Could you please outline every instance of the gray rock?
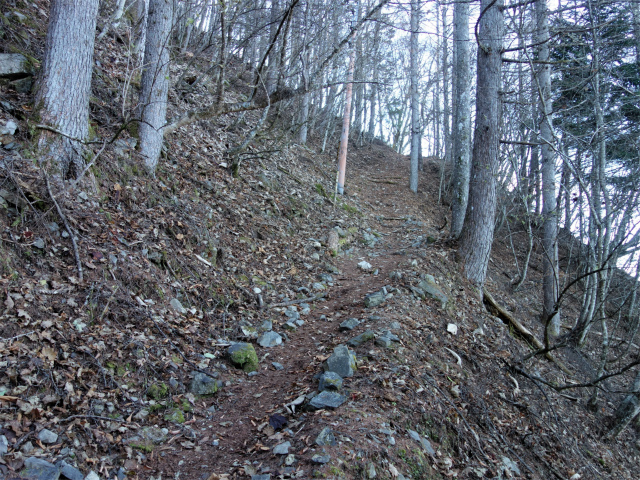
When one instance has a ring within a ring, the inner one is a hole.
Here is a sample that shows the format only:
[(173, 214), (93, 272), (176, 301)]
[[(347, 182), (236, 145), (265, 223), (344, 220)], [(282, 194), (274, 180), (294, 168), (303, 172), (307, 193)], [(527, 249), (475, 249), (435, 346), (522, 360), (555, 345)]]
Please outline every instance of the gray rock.
[(272, 331), (268, 331), (261, 335), (258, 340), (258, 344), (263, 347), (268, 348), (276, 346), (282, 344), (282, 337), (277, 333)]
[(318, 277), (321, 281), (329, 283), (333, 282), (333, 278), (332, 275), (324, 273), (323, 273), (318, 276)]
[(281, 364), (277, 362), (272, 362), (272, 366), (277, 370), (284, 370), (284, 366)]
[(253, 475), (251, 476), (251, 480), (269, 480), (271, 479), (271, 475), (269, 474), (256, 474), (258, 475)]
[(320, 446), (333, 446), (337, 443), (334, 435), (332, 431), (329, 427), (325, 427), (318, 435), (316, 438), (315, 443)]
[(307, 315), (310, 313), (311, 309), (310, 305), (306, 303), (302, 303), (299, 305), (301, 309), (300, 312), (301, 315)]
[(424, 450), (430, 455), (435, 455), (435, 451), (428, 440), (413, 430), (408, 430), (409, 436), (416, 441), (421, 444)]
[(199, 395), (211, 395), (217, 392), (222, 386), (222, 382), (210, 376), (200, 372), (192, 372), (193, 376), (193, 379), (190, 385), (190, 390), (192, 394)]
[(254, 338), (254, 339), (258, 337), (258, 331), (255, 327), (248, 325), (244, 325), (240, 327), (242, 332), (245, 337), (250, 338)]
[(0, 127), (0, 135), (9, 135), (13, 136), (15, 133), (18, 127), (16, 123), (12, 120), (8, 120), (5, 125), (4, 127)]
[(400, 338), (389, 330), (384, 330), (386, 331), (383, 331), (381, 336), (383, 336), (394, 342), (400, 342)]
[(515, 474), (515, 475), (520, 476), (521, 474), (519, 468), (515, 462), (514, 462), (509, 458), (505, 456), (501, 458), (503, 466), (503, 469), (509, 472), (510, 474), (507, 476), (511, 477), (511, 473)]
[(282, 328), (286, 330), (292, 331), (296, 331), (297, 329), (297, 327), (293, 322), (289, 321), (282, 325)]
[(292, 321), (298, 320), (300, 317), (300, 315), (296, 308), (289, 307), (285, 312), (285, 316), (286, 316)]
[(63, 460), (59, 463), (60, 468), (61, 476), (69, 480), (83, 480), (84, 476), (80, 470), (69, 464)]
[(293, 465), (296, 461), (295, 455), (293, 454), (288, 454), (284, 461), (284, 464), (288, 466), (289, 466)]
[(37, 438), (44, 444), (51, 444), (55, 443), (58, 439), (58, 435), (54, 432), (51, 431), (47, 429), (43, 429), (38, 433)]
[(100, 480), (100, 478), (94, 471), (90, 471), (88, 475), (85, 478), (85, 480)]
[(183, 315), (187, 313), (187, 311), (183, 306), (180, 301), (176, 298), (173, 298), (170, 302), (171, 307), (177, 312)]
[(2, 53), (0, 56), (0, 78), (6, 78), (13, 80), (25, 77), (33, 74), (33, 68), (29, 63), (26, 57), (20, 54)]
[(319, 381), (319, 391), (330, 390), (337, 391), (341, 389), (343, 384), (343, 380), (341, 376), (336, 373), (331, 371), (327, 371), (320, 376)]
[(278, 455), (287, 455), (288, 453), (289, 448), (291, 447), (291, 443), (288, 441), (282, 443), (277, 445), (273, 448), (272, 453)]
[(347, 342), (349, 346), (356, 347), (357, 347), (375, 338), (374, 332), (370, 330), (368, 330), (357, 336), (351, 339)]
[(378, 306), (382, 304), (386, 299), (386, 295), (383, 291), (379, 291), (367, 295), (364, 299), (364, 303), (366, 308), (373, 308)]
[(299, 320), (295, 320), (295, 324), (299, 327), (303, 326), (306, 323), (301, 319), (297, 319)]
[[(441, 302), (443, 307), (447, 306), (448, 301), (448, 297), (444, 293), (434, 282), (430, 281), (427, 275), (428, 280), (423, 280), (418, 284), (418, 288), (424, 292), (424, 296), (438, 300)], [(433, 277), (430, 278), (433, 279)]]
[(345, 378), (353, 376), (354, 372), (357, 368), (356, 357), (354, 353), (350, 351), (346, 345), (339, 345), (334, 350), (331, 356), (326, 361), (324, 365), (324, 370), (336, 373), (343, 378)]
[(166, 439), (169, 433), (168, 429), (164, 428), (152, 427), (145, 427), (140, 430), (136, 436), (131, 437), (125, 441), (126, 443), (132, 445), (141, 445), (159, 444), (163, 443)]
[(34, 449), (32, 442), (28, 441), (20, 448), (20, 450), (21, 452), (26, 455), (30, 454)]
[(326, 286), (322, 283), (316, 282), (312, 284), (312, 286), (313, 290), (317, 291), (321, 291), (326, 290)]
[(387, 348), (391, 348), (392, 343), (390, 339), (388, 337), (380, 336), (375, 339), (375, 344), (382, 347)]
[(41, 250), (45, 249), (45, 244), (44, 239), (40, 238), (34, 239), (33, 246)]
[(60, 468), (44, 460), (34, 457), (30, 457), (25, 460), (24, 465), (25, 468), (22, 470), (21, 475), (32, 480), (57, 480), (60, 476)]
[(367, 476), (369, 479), (373, 479), (376, 478), (377, 475), (374, 463), (372, 462), (370, 462), (367, 467)]
[(316, 410), (328, 408), (329, 409), (334, 409), (339, 407), (346, 401), (346, 397), (335, 392), (328, 391), (324, 391), (319, 394), (311, 399), (309, 405), (311, 408)]
[(350, 318), (341, 323), (339, 329), (342, 331), (350, 331), (357, 327), (360, 323), (360, 321), (356, 318)]
[(396, 321), (394, 321), (389, 325), (389, 329), (392, 330), (400, 330), (402, 327), (400, 323)]
[(8, 451), (8, 441), (5, 435), (0, 435), (0, 457), (4, 456)]
[(315, 463), (321, 464), (325, 464), (331, 461), (331, 456), (329, 455), (324, 455), (316, 454), (312, 456), (311, 461)]
[(261, 324), (260, 329), (263, 331), (271, 331), (273, 327), (273, 324), (271, 320), (266, 320)]
[(258, 370), (259, 364), (257, 355), (252, 344), (246, 343), (235, 343), (226, 351), (232, 363), (237, 366), (242, 368), (247, 373)]
[(34, 83), (33, 77), (25, 77), (27, 78), (18, 79), (10, 82), (10, 84), (16, 92), (26, 94), (31, 93)]

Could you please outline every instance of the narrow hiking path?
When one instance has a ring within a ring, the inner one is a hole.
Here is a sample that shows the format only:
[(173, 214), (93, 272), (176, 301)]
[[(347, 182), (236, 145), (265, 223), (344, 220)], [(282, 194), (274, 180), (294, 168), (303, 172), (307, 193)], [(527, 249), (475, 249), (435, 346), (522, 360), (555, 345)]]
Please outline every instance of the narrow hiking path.
[[(191, 423), (192, 439), (178, 429), (165, 447), (153, 452), (154, 470), (172, 478), (207, 479), (209, 475), (233, 472), (248, 475), (280, 475), (310, 479), (313, 470), (322, 469), (364, 453), (350, 450), (355, 445), (368, 447), (364, 457), (384, 456), (388, 446), (416, 441), (389, 424), (404, 393), (394, 390), (394, 382), (406, 383), (401, 357), (408, 354), (403, 338), (413, 319), (425, 314), (424, 307), (438, 311), (439, 301), (417, 299), (405, 290), (408, 280), (402, 273), (408, 269), (422, 271), (428, 263), (424, 250), (437, 233), (436, 229), (425, 221), (425, 210), (430, 202), (435, 209), (432, 192), (411, 193), (406, 185), (407, 162), (403, 159), (388, 156), (373, 163), (370, 158), (350, 165), (352, 176), (347, 194), (368, 213), (372, 240), (369, 246), (355, 241), (344, 245), (346, 252), (332, 260), (336, 270), (319, 276), (318, 281), (327, 286), (326, 297), (312, 303), (311, 312), (301, 317), (304, 323), (292, 332), (282, 328), (288, 318), (284, 315), (285, 307), (264, 312), (264, 320), (273, 319), (273, 329), (288, 338), (283, 344), (268, 348), (256, 347), (261, 366), (256, 374), (248, 375), (241, 370), (222, 364), (224, 389), (196, 409)], [(358, 367), (353, 377), (345, 378), (341, 393), (347, 400), (336, 409), (309, 410), (306, 403), (318, 389), (318, 376), (323, 370), (323, 363), (336, 347), (366, 332), (373, 332), (375, 337), (394, 338), (391, 342), (371, 339), (353, 347), (358, 359)], [(363, 302), (364, 296), (384, 289), (388, 298), (379, 308), (366, 308)], [(320, 431), (328, 425), (337, 439), (337, 445), (318, 446), (314, 443)], [(276, 431), (268, 422), (273, 414), (283, 415), (289, 423)], [(273, 447), (289, 441), (288, 454), (273, 454)], [(352, 329), (339, 327), (345, 320), (356, 318), (360, 323)], [(372, 266), (367, 271), (357, 265), (364, 261)]]

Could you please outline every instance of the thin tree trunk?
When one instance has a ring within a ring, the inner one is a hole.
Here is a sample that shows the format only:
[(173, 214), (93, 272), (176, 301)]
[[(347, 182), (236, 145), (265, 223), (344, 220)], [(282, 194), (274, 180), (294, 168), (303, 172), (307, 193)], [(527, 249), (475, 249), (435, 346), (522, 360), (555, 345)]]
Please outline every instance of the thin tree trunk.
[(338, 159), (338, 183), (337, 187), (338, 193), (342, 195), (344, 192), (344, 188), (346, 169), (346, 163), (348, 147), (349, 134), (352, 98), (352, 90), (355, 66), (355, 49), (352, 48), (350, 56), (350, 61), (349, 66), (345, 97), (345, 101), (343, 122)]
[(73, 2), (62, 0), (52, 0), (50, 8), (45, 55), (35, 104), (39, 106), (40, 122), (64, 133), (65, 137), (50, 131), (43, 130), (38, 141), (38, 148), (41, 154), (42, 162), (56, 184), (82, 173), (84, 165), (82, 141), (87, 139), (89, 132), (89, 107), (98, 4), (98, 0), (80, 0)]
[(469, 202), (462, 232), (458, 258), (463, 265), (465, 276), (481, 288), (484, 283), (493, 237), (496, 206), (496, 179), (499, 163), (499, 113), (500, 105), (499, 92), (501, 81), (501, 57), (503, 37), (503, 0), (481, 0), (481, 17), (479, 21), (477, 72), (476, 117)]
[(452, 238), (458, 238), (462, 230), (468, 202), (470, 174), (470, 131), (471, 127), (470, 108), (470, 82), (469, 59), (469, 4), (465, 2), (456, 2), (454, 8), (454, 37), (456, 56), (454, 75), (455, 104), (453, 126), (453, 183), (452, 218), (450, 234)]
[(147, 169), (150, 173), (154, 173), (160, 156), (163, 142), (163, 128), (166, 122), (167, 100), (169, 81), (169, 46), (173, 12), (173, 0), (150, 0), (145, 54), (146, 66), (142, 74), (140, 100), (140, 126), (139, 130), (140, 142), (140, 151)]
[(419, 143), (420, 141), (419, 111), (418, 76), (418, 36), (420, 9), (420, 0), (411, 0), (411, 10), (410, 57), (410, 77), (411, 99), (411, 139), (410, 162), (410, 189), (417, 194), (418, 186), (418, 166)]

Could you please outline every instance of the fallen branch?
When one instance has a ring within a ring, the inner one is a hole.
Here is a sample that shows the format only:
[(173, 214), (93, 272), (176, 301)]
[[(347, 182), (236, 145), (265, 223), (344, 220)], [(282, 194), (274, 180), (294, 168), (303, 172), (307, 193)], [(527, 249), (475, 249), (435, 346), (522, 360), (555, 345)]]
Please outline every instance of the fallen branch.
[(301, 299), (294, 300), (283, 302), (271, 304), (267, 306), (268, 309), (272, 308), (289, 306), (298, 304), (302, 303), (311, 302), (324, 298), (326, 294), (322, 293), (323, 294), (318, 294), (314, 296)]
[(389, 180), (377, 180), (369, 179), (368, 181), (372, 183), (376, 183), (391, 184), (396, 185), (399, 183)]
[[(491, 294), (485, 289), (483, 289), (483, 301), (490, 311), (507, 323), (512, 326), (528, 341), (540, 350), (544, 350), (545, 348), (543, 344), (525, 327), (515, 318), (495, 301)], [(572, 376), (572, 372), (550, 353), (548, 350), (545, 354), (546, 358), (554, 363), (565, 373)]]
[(75, 239), (75, 235), (70, 226), (67, 219), (58, 203), (55, 198), (51, 190), (49, 179), (47, 174), (43, 171), (43, 175), (45, 179), (46, 184), (48, 193), (56, 208), (58, 214), (62, 221), (69, 236), (71, 240), (78, 273), (79, 281), (82, 282), (83, 280), (83, 271), (78, 249), (77, 243)]

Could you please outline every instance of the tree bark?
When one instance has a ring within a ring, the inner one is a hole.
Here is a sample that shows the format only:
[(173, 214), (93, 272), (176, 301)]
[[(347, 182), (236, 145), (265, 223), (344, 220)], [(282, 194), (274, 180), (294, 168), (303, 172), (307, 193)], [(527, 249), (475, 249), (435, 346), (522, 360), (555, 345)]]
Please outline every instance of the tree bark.
[(453, 163), (454, 167), (453, 176), (452, 219), (450, 234), (452, 238), (458, 238), (461, 234), (467, 207), (469, 192), (470, 170), (470, 83), (469, 60), (469, 6), (467, 2), (456, 2), (454, 8), (454, 28), (455, 56), (456, 60), (454, 72), (454, 91), (455, 97), (454, 101), (453, 140)]
[(481, 15), (479, 21), (477, 72), (476, 119), (469, 201), (458, 253), (458, 260), (462, 263), (465, 276), (481, 288), (484, 283), (493, 237), (496, 206), (496, 177), (499, 164), (499, 111), (500, 105), (499, 92), (501, 80), (501, 56), (503, 37), (503, 1), (481, 0)]
[[(542, 209), (543, 219), (543, 315), (542, 319), (546, 326), (548, 336), (557, 337), (560, 332), (560, 316), (557, 305), (559, 284), (558, 269), (558, 247), (557, 243), (558, 227), (556, 196), (556, 171), (555, 156), (553, 146), (554, 139), (551, 125), (552, 119), (551, 82), (550, 67), (549, 63), (539, 63), (536, 78), (539, 92), (540, 132), (540, 143), (543, 205)], [(548, 12), (546, 0), (536, 0), (535, 9), (537, 20), (538, 62), (549, 62), (549, 39)]]
[(38, 148), (42, 156), (43, 164), (56, 183), (75, 176), (83, 171), (84, 163), (82, 147), (89, 134), (89, 107), (98, 4), (98, 0), (53, 0), (51, 3), (44, 62), (36, 102), (39, 108), (40, 122), (64, 133), (64, 136), (48, 131), (42, 131), (38, 141)]
[(420, 136), (419, 116), (420, 114), (419, 110), (418, 77), (418, 35), (420, 8), (420, 0), (411, 0), (411, 16), (410, 20), (411, 24), (410, 43), (410, 78), (411, 100), (411, 139), (410, 162), (410, 189), (417, 194), (418, 186), (418, 160)]
[(147, 35), (145, 49), (145, 57), (146, 65), (142, 74), (139, 106), (140, 112), (140, 125), (139, 129), (140, 145), (140, 151), (147, 169), (150, 173), (154, 173), (161, 153), (163, 138), (163, 132), (166, 121), (167, 101), (169, 82), (169, 50), (170, 36), (173, 18), (173, 0), (150, 0), (148, 18)]

